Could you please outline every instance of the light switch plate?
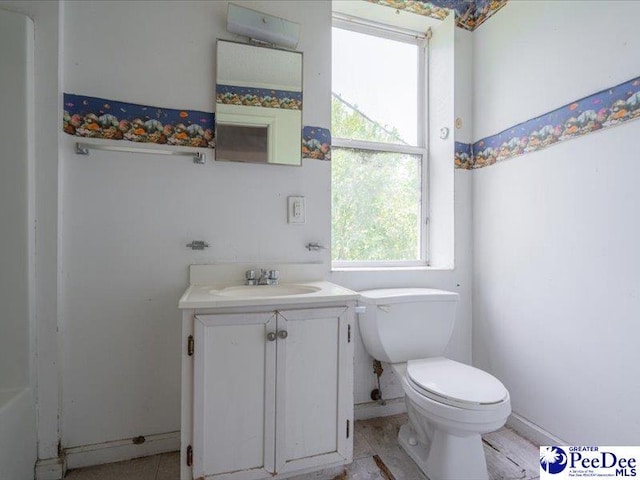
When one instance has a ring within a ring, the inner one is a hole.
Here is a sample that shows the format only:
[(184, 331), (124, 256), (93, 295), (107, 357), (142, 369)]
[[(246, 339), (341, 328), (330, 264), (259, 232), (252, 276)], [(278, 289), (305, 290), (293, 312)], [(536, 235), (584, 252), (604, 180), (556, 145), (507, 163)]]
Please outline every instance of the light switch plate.
[(288, 196), (288, 224), (304, 224), (306, 221), (306, 208), (305, 197), (299, 196)]

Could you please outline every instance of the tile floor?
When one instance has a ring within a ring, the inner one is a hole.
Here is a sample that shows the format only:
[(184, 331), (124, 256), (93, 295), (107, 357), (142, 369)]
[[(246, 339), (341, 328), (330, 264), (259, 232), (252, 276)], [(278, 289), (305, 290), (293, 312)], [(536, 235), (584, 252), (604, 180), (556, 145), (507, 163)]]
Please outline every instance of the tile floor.
[[(292, 480), (426, 480), (426, 478), (400, 447), (396, 440), (398, 429), (407, 419), (405, 414), (355, 422), (354, 462), (345, 469), (334, 469), (293, 477)], [(509, 429), (503, 427), (501, 430), (485, 435), (483, 440), (490, 480), (531, 480), (539, 478), (538, 448)], [(173, 452), (133, 460), (69, 471), (64, 480), (179, 480), (179, 452)]]

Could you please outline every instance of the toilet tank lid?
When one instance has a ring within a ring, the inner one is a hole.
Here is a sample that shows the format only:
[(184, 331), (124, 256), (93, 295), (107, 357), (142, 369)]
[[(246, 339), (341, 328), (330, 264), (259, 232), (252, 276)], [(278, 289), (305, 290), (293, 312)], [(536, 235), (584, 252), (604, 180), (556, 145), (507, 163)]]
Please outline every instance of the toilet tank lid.
[(386, 289), (376, 289), (360, 291), (361, 302), (378, 305), (385, 304), (434, 301), (443, 302), (443, 301), (456, 302), (458, 299), (458, 293), (442, 290), (427, 288), (390, 288)]

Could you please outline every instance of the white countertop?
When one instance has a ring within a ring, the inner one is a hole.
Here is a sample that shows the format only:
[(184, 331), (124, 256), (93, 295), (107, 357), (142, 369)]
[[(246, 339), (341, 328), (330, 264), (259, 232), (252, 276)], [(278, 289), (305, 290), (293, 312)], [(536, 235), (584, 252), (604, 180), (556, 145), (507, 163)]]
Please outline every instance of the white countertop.
[[(276, 306), (298, 304), (313, 304), (321, 302), (330, 302), (356, 300), (360, 297), (358, 293), (327, 281), (315, 281), (313, 282), (298, 282), (290, 285), (311, 287), (318, 290), (309, 293), (274, 296), (269, 295), (269, 286), (249, 287), (256, 293), (255, 295), (231, 296), (222, 293), (224, 289), (217, 285), (191, 285), (182, 296), (178, 305), (180, 309), (198, 309), (222, 307)], [(286, 287), (286, 282), (280, 285)], [(226, 286), (240, 288), (233, 285)]]

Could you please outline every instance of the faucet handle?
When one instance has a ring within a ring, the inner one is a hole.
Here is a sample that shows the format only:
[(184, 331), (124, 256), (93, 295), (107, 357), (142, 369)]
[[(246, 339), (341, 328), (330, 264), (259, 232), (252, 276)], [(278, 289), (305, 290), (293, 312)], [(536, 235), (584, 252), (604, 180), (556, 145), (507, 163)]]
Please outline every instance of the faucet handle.
[(268, 274), (268, 278), (271, 280), (278, 280), (279, 276), (279, 271), (277, 270), (269, 270)]
[(245, 272), (245, 276), (246, 280), (245, 284), (248, 285), (255, 285), (256, 283), (256, 274), (255, 270), (251, 269)]

